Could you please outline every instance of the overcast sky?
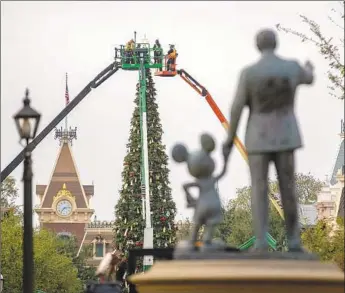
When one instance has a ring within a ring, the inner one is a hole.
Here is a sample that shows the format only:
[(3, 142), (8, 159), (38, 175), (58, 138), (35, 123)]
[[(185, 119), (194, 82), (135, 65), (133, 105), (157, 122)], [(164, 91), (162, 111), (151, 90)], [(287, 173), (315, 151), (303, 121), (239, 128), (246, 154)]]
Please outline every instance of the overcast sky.
[[(278, 22), (307, 33), (309, 28), (301, 22), (298, 15), (304, 14), (317, 21), (327, 36), (339, 36), (340, 32), (327, 20), (327, 12), (337, 3), (327, 2), (248, 2), (167, 2), (99, 2), (1, 2), (1, 170), (23, 149), (18, 143), (18, 136), (12, 116), (21, 107), (25, 88), (30, 87), (32, 106), (42, 114), (40, 129), (44, 128), (64, 106), (64, 94), (65, 72), (69, 73), (69, 85), (71, 99), (102, 70), (113, 61), (114, 47), (129, 40), (136, 29), (139, 41), (145, 35), (152, 42), (158, 37), (165, 49), (171, 43), (175, 44), (179, 54), (177, 61), (178, 67), (186, 70), (208, 89), (227, 117), (241, 67), (257, 60), (259, 55), (254, 46), (254, 35), (261, 28), (268, 27), (273, 28)], [(134, 108), (133, 102), (138, 73), (120, 71), (88, 96), (68, 117), (69, 125), (78, 127), (78, 140), (73, 143), (73, 150), (83, 185), (95, 183), (95, 195), (91, 203), (100, 220), (112, 220), (121, 185), (121, 176), (131, 116)], [(344, 103), (328, 95), (327, 63), (313, 46), (301, 43), (299, 39), (289, 35), (279, 34), (280, 45), (278, 52), (281, 56), (296, 58), (303, 64), (308, 58), (314, 63), (316, 72), (316, 83), (310, 87), (301, 87), (298, 93), (296, 109), (304, 139), (305, 147), (297, 152), (297, 172), (311, 173), (322, 180), (332, 170), (339, 144), (340, 121), (343, 117)], [(156, 78), (157, 98), (164, 131), (163, 141), (169, 151), (175, 142), (182, 141), (192, 148), (199, 148), (199, 134), (205, 131), (213, 134), (217, 141), (217, 150), (214, 154), (218, 170), (222, 167), (220, 146), (225, 138), (225, 132), (205, 101), (180, 78)], [(48, 184), (59, 147), (52, 132), (33, 152), (34, 184)], [(233, 151), (227, 176), (219, 183), (222, 199), (227, 200), (235, 196), (236, 189), (249, 184), (248, 167), (237, 150)], [(185, 208), (185, 198), (180, 185), (190, 179), (185, 166), (170, 161), (170, 178), (173, 196), (178, 208), (178, 218), (190, 216), (191, 212)], [(12, 174), (18, 180), (21, 193), (22, 163)], [(243, 138), (247, 111), (241, 121), (238, 137)], [(34, 205), (39, 202), (35, 196)]]

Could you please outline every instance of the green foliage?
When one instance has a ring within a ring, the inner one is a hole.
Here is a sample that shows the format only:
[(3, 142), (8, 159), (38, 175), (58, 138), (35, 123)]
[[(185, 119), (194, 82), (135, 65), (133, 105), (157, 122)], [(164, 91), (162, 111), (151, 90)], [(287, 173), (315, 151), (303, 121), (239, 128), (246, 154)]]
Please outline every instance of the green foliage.
[(85, 284), (92, 280), (96, 281), (95, 273), (96, 269), (93, 267), (87, 266), (86, 263), (87, 259), (92, 256), (92, 246), (87, 246), (82, 248), (78, 256), (77, 256), (79, 248), (77, 240), (75, 236), (67, 237), (66, 236), (62, 237), (58, 237), (58, 242), (59, 246), (57, 250), (60, 254), (64, 255), (71, 259), (73, 264), (77, 271), (77, 275), (79, 280), (84, 284)]
[[(147, 89), (146, 93), (147, 105), (147, 119), (148, 139), (150, 195), (151, 210), (152, 216), (152, 224), (154, 231), (154, 247), (170, 247), (174, 245), (176, 237), (176, 229), (174, 224), (174, 220), (176, 213), (176, 206), (172, 198), (169, 179), (168, 158), (165, 147), (162, 143), (162, 136), (163, 132), (155, 96), (156, 92), (150, 71), (146, 70), (147, 84)], [(145, 224), (142, 214), (141, 179), (141, 147), (140, 124), (139, 99), (139, 85), (137, 85), (137, 92), (135, 100), (135, 107), (131, 121), (129, 141), (127, 145), (127, 154), (124, 159), (124, 165), (122, 175), (122, 187), (120, 191), (120, 197), (115, 207), (115, 242), (118, 248), (124, 251), (133, 248), (141, 248), (144, 240), (143, 235)]]
[[(237, 197), (229, 201), (225, 209), (223, 228), (222, 234), (226, 235), (226, 242), (232, 246), (238, 247), (250, 239), (253, 235), (251, 204), (251, 187), (245, 186), (247, 187), (240, 188), (236, 190)], [(277, 250), (283, 250), (285, 246), (285, 232), (284, 223), (279, 214), (272, 204), (270, 205), (269, 214), (269, 219), (270, 227), (269, 232), (273, 238), (277, 241)]]
[(13, 207), (15, 206), (15, 202), (17, 199), (19, 195), (18, 194), (18, 189), (16, 186), (16, 181), (14, 177), (10, 176), (9, 175), (1, 184), (1, 189), (0, 206), (3, 207)]
[[(338, 1), (339, 7), (338, 9), (332, 9), (333, 16), (328, 16), (329, 19), (339, 31), (339, 39), (335, 40), (331, 37), (327, 37), (321, 30), (320, 26), (314, 21), (303, 15), (300, 15), (302, 22), (308, 25), (311, 35), (308, 35), (289, 28), (284, 27), (279, 24), (276, 25), (278, 31), (282, 31), (289, 34), (292, 34), (300, 38), (302, 42), (308, 42), (317, 47), (323, 57), (327, 60), (329, 64), (328, 77), (331, 84), (329, 87), (331, 91), (331, 95), (340, 99), (344, 99), (344, 60), (342, 59), (344, 48), (344, 1)], [(334, 17), (338, 18), (336, 21)]]
[[(77, 277), (77, 271), (72, 262), (71, 258), (59, 253), (60, 245), (61, 244), (55, 235), (45, 230), (37, 230), (34, 234), (34, 254), (35, 276), (35, 288), (43, 290), (50, 293), (80, 293), (82, 289), (82, 284)], [(1, 253), (2, 273), (6, 281), (6, 285), (3, 293), (18, 293), (22, 292), (22, 236), (23, 230), (20, 217), (12, 214), (2, 220), (2, 249)]]
[(296, 193), (298, 198), (298, 202), (301, 204), (311, 204), (316, 203), (318, 194), (321, 190), (323, 186), (324, 183), (320, 180), (316, 178), (309, 173), (307, 174), (297, 173), (295, 174), (296, 186)]
[(226, 211), (224, 217), (224, 225), (226, 225), (231, 233), (227, 236), (226, 241), (229, 245), (237, 247), (244, 243), (253, 236), (252, 221), (251, 206), (250, 191), (250, 187), (244, 187), (236, 190), (237, 198), (230, 200), (225, 208)]
[(316, 254), (324, 261), (333, 261), (338, 264), (341, 269), (344, 270), (344, 223), (343, 219), (338, 219), (338, 223), (337, 227), (332, 226), (329, 222), (322, 220), (317, 223), (315, 227), (306, 229), (302, 234), (302, 240), (305, 247), (310, 251)]

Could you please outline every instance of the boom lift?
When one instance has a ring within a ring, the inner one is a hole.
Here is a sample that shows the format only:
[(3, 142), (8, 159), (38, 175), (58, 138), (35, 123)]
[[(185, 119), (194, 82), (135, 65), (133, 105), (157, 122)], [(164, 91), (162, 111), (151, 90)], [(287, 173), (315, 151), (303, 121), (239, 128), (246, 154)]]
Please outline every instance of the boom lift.
[[(146, 245), (144, 240), (144, 247), (149, 248), (153, 243), (153, 238), (150, 215), (148, 155), (147, 152), (147, 136), (146, 113), (146, 69), (156, 68), (155, 76), (160, 77), (173, 77), (178, 75), (205, 99), (219, 120), (226, 131), (229, 127), (228, 122), (208, 91), (188, 73), (184, 69), (176, 70), (176, 62), (170, 65), (170, 70), (167, 70), (167, 64), (168, 58), (161, 53), (160, 58), (154, 58), (154, 51), (148, 42), (135, 43), (134, 49), (128, 52), (123, 44), (120, 47), (115, 49), (115, 60), (95, 77), (41, 132), (27, 147), (26, 151), (33, 151), (38, 145), (65, 117), (69, 113), (94, 89), (98, 87), (120, 69), (133, 71), (136, 70), (139, 72), (140, 100), (140, 111), (141, 141), (142, 145), (141, 168), (142, 194), (145, 195), (145, 202), (143, 199), (143, 211), (145, 211), (146, 229), (144, 238), (150, 243)], [(1, 182), (24, 160), (24, 149), (14, 159), (1, 173)], [(248, 164), (248, 157), (245, 147), (239, 139), (235, 137), (234, 143), (237, 148), (244, 159)], [(283, 219), (283, 212), (276, 200), (270, 194), (270, 199), (280, 215)], [(151, 262), (147, 260), (146, 263)]]

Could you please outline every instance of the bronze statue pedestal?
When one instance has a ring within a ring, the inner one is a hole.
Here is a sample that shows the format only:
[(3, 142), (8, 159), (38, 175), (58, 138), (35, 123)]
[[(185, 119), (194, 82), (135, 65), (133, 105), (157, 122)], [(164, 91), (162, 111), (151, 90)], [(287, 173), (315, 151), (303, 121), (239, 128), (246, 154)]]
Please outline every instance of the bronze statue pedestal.
[(334, 264), (322, 263), (316, 260), (276, 259), (264, 259), (236, 258), (234, 259), (220, 259), (214, 260), (210, 259), (159, 261), (153, 265), (150, 271), (143, 274), (132, 275), (129, 279), (135, 285), (139, 293), (216, 293), (277, 293), (344, 293), (344, 275)]

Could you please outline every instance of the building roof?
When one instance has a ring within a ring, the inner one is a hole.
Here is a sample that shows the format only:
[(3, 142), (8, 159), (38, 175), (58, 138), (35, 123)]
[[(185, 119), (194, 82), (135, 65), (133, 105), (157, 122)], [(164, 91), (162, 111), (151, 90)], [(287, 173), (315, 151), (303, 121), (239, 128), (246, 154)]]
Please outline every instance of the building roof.
[(64, 184), (65, 184), (68, 191), (75, 197), (77, 208), (89, 208), (88, 200), (87, 199), (87, 195), (93, 195), (94, 190), (92, 185), (87, 185), (85, 186), (81, 185), (79, 176), (69, 143), (64, 141), (61, 146), (51, 178), (50, 182), (47, 186), (43, 185), (37, 185), (36, 187), (37, 193), (43, 195), (40, 208), (51, 208), (53, 201), (53, 199), (62, 188)]
[(331, 185), (333, 185), (337, 183), (337, 173), (339, 169), (343, 168), (344, 164), (344, 155), (345, 157), (344, 150), (345, 152), (344, 145), (344, 123), (345, 122), (341, 121), (341, 127), (342, 127), (340, 135), (340, 136), (342, 140), (339, 149), (334, 166), (331, 177), (330, 182)]

